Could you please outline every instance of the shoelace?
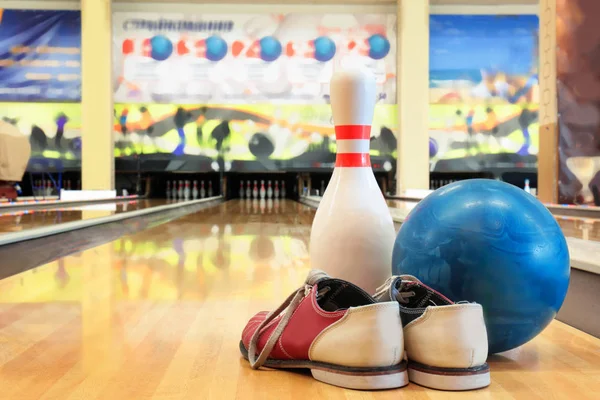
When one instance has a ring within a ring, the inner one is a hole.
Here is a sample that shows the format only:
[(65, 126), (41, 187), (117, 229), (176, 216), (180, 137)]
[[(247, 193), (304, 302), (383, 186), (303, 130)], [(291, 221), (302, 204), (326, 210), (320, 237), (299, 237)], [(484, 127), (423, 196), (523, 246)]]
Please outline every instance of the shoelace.
[(401, 282), (395, 297), (396, 300), (403, 304), (407, 304), (410, 298), (416, 295), (414, 291), (408, 292), (402, 292), (402, 286), (405, 281), (420, 282), (418, 279), (410, 275), (401, 275), (399, 276), (392, 276), (388, 278), (384, 284), (377, 288), (375, 295), (373, 296), (377, 299), (381, 297), (389, 291), (394, 281), (398, 278), (400, 278)]
[[(268, 314), (264, 321), (258, 327), (254, 333), (249, 343), (248, 356), (251, 368), (258, 369), (264, 364), (289, 321), (294, 312), (299, 305), (303, 298), (309, 294), (313, 287), (320, 280), (328, 277), (326, 273), (314, 269), (309, 275), (306, 280), (305, 285), (294, 292), (275, 310)], [(285, 310), (286, 310), (276, 328), (270, 336), (257, 358), (256, 351), (262, 329), (281, 314)], [(329, 291), (330, 287), (325, 287), (318, 292), (317, 297)]]

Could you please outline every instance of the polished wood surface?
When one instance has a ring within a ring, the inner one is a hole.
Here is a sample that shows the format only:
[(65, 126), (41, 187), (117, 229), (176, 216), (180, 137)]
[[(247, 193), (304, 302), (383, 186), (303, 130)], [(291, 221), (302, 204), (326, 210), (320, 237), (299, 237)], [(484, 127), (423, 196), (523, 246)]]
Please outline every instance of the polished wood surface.
[(473, 392), (450, 393), (426, 389), (413, 384), (401, 389), (377, 392), (364, 392), (341, 389), (317, 382), (308, 373), (250, 369), (239, 353), (238, 344), (244, 324), (256, 311), (273, 309), (301, 284), (309, 269), (308, 242), (314, 209), (291, 201), (242, 201), (227, 202), (59, 260), (0, 281), (0, 399), (120, 399), (372, 399), (596, 399), (600, 390), (600, 341), (555, 320), (539, 337), (518, 349), (491, 357), (492, 386)]
[(50, 207), (47, 209), (38, 209), (0, 212), (0, 235), (4, 233), (17, 232), (25, 230), (49, 226), (57, 224), (101, 217), (154, 207), (166, 204), (168, 204), (168, 201), (159, 199), (151, 200), (146, 199), (142, 200), (121, 201), (108, 203), (92, 204), (84, 206), (67, 207), (63, 208)]

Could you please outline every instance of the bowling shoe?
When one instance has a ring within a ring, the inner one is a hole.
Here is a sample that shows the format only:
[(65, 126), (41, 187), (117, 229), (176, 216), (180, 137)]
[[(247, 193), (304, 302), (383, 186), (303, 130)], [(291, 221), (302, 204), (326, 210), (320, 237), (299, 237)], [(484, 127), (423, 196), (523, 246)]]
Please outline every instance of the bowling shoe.
[(443, 390), (467, 390), (481, 388), (490, 385), (490, 371), (486, 360), (488, 352), (487, 333), (481, 305), (462, 301), (455, 303), (442, 294), (425, 285), (416, 278), (408, 275), (390, 277), (378, 290), (374, 296), (377, 300), (386, 302), (392, 300), (398, 300), (408, 361), (408, 370), (409, 380), (422, 386)]
[(302, 368), (309, 369), (315, 379), (329, 384), (352, 389), (387, 389), (405, 386), (408, 382), (399, 309), (397, 301), (379, 302), (358, 287), (346, 281), (331, 278), (321, 271), (314, 270), (310, 273), (304, 285), (293, 293), (275, 310), (269, 313), (261, 312), (252, 317), (243, 331), (240, 346), (241, 353), (254, 370), (262, 366), (277, 369)]

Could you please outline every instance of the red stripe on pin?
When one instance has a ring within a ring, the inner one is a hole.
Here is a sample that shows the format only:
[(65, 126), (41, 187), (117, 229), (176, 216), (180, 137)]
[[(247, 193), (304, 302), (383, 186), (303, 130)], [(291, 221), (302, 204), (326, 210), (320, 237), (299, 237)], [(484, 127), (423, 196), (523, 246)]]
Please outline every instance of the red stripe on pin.
[(338, 153), (336, 157), (336, 162), (335, 167), (371, 167), (370, 159), (370, 155), (367, 153)]
[(340, 125), (335, 127), (336, 140), (349, 140), (366, 139), (370, 138), (371, 125)]

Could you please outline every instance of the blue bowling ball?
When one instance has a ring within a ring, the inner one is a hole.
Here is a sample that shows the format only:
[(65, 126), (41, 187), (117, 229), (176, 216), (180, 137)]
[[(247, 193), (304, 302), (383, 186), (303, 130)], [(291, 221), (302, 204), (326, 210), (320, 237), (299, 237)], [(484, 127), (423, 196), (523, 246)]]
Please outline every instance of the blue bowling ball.
[(538, 335), (555, 317), (565, 298), (569, 282), (570, 262), (566, 240), (558, 224), (546, 207), (533, 196), (512, 185), (494, 180), (474, 179), (452, 183), (437, 190), (418, 203), (410, 213), (401, 227), (394, 245), (392, 267), (394, 274), (408, 274), (416, 276), (428, 285), (456, 301), (464, 300), (482, 304), (487, 328), (490, 353), (498, 353), (518, 347)]
[(388, 39), (384, 36), (380, 34), (374, 34), (368, 38), (368, 42), (370, 47), (369, 53), (369, 57), (373, 59), (378, 60), (383, 58), (389, 53), (390, 49), (390, 43)]
[(227, 43), (221, 37), (213, 35), (209, 37), (205, 40), (206, 48), (206, 58), (211, 61), (219, 61), (223, 59), (227, 53), (228, 49)]
[(325, 36), (321, 36), (314, 40), (314, 46), (315, 50), (314, 57), (317, 60), (321, 62), (326, 62), (330, 60), (335, 56), (336, 50), (336, 46), (333, 40)]
[(151, 52), (150, 56), (155, 60), (159, 61), (163, 61), (167, 59), (172, 54), (173, 50), (173, 45), (171, 41), (166, 37), (162, 35), (157, 35), (152, 37), (150, 41), (151, 48)]
[(268, 62), (275, 61), (281, 55), (282, 51), (282, 46), (280, 42), (275, 38), (271, 36), (268, 36), (261, 39), (259, 43), (260, 45), (260, 55), (261, 59)]

